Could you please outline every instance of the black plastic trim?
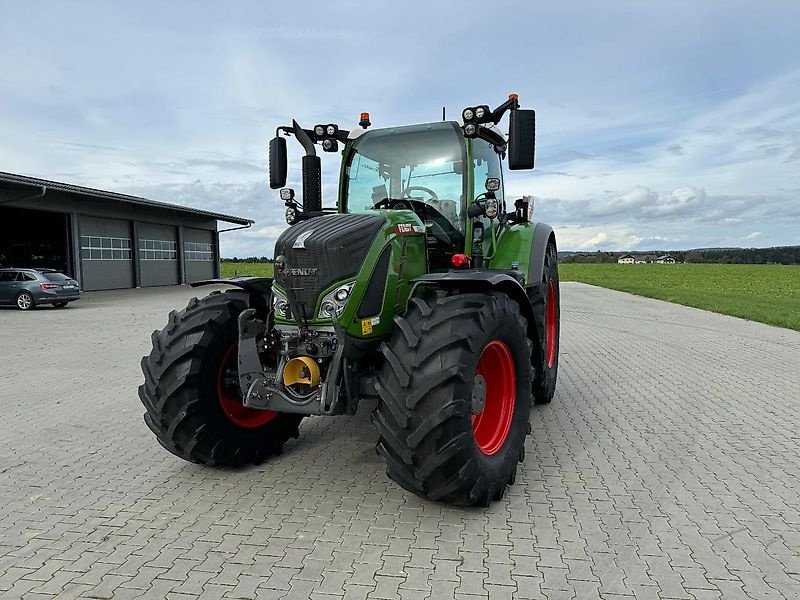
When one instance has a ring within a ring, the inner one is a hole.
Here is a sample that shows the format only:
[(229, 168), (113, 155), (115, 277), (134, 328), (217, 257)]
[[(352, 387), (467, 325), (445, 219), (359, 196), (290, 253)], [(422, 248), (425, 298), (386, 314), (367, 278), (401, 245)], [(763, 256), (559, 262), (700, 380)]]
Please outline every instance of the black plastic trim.
[(389, 244), (384, 249), (378, 259), (374, 270), (363, 297), (357, 311), (357, 317), (361, 319), (380, 314), (385, 293), (388, 270), (391, 253), (391, 245)]

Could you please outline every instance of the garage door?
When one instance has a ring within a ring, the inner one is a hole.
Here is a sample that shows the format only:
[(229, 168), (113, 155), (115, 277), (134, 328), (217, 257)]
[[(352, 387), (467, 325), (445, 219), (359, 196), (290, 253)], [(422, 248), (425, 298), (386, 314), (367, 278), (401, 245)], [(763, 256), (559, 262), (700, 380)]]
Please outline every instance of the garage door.
[(129, 288), (134, 286), (130, 221), (81, 216), (79, 222), (81, 257), (81, 282), (83, 290), (97, 290)]
[(184, 249), (186, 272), (186, 280), (190, 283), (196, 281), (215, 277), (216, 267), (216, 255), (214, 247), (214, 232), (190, 228), (184, 228), (183, 234), (184, 240)]
[(138, 223), (138, 241), (141, 281), (141, 287), (179, 284), (179, 276), (177, 249), (177, 227), (144, 223)]

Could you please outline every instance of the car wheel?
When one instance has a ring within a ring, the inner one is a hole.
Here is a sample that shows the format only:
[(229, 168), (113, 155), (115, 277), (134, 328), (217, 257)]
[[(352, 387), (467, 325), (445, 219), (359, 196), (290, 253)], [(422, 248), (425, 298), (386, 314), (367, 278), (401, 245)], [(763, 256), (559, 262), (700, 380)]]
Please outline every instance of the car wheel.
[(16, 303), (20, 310), (30, 310), (35, 307), (35, 303), (32, 295), (28, 292), (22, 292), (17, 296)]

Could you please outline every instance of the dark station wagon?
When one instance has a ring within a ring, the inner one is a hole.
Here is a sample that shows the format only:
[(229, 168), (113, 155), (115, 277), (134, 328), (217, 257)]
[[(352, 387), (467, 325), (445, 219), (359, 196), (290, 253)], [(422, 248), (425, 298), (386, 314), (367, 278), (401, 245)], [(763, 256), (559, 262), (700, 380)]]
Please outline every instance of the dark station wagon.
[(80, 290), (78, 282), (64, 274), (52, 269), (0, 268), (0, 305), (16, 306), (21, 310), (30, 310), (39, 305), (49, 304), (55, 307), (64, 308), (68, 303), (80, 299)]

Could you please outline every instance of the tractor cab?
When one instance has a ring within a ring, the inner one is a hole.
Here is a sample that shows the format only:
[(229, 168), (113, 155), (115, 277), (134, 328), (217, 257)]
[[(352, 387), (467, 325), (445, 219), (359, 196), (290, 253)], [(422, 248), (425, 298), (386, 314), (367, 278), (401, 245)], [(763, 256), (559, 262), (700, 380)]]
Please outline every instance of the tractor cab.
[(432, 271), (450, 268), (452, 254), (465, 252), (468, 229), (468, 206), (475, 200), (475, 188), (483, 189), (487, 177), (501, 178), (500, 157), (492, 145), (481, 139), (472, 140), (465, 138), (459, 125), (453, 121), (367, 131), (356, 131), (357, 135), (347, 146), (343, 160), (338, 211), (345, 213), (371, 213), (383, 209), (412, 211), (424, 225), (429, 266)]
[[(520, 110), (514, 94), (494, 111), (485, 105), (464, 109), (460, 122), (446, 121), (368, 131), (369, 115), (362, 112), (361, 129), (346, 132), (334, 124), (318, 125), (309, 130), (302, 129), (295, 121), (291, 127), (280, 127), (270, 146), (270, 186), (275, 190), (286, 184), (286, 141), (279, 134), (294, 135), (307, 151), (303, 161), (303, 205), (296, 202), (294, 189), (281, 189), (281, 197), (286, 203), (287, 224), (292, 225), (301, 220), (320, 216), (331, 209), (322, 209), (320, 161), (313, 146), (318, 143), (326, 153), (338, 151), (340, 142), (344, 143), (337, 208), (339, 214), (374, 214), (386, 210), (410, 212), (411, 226), (424, 227), (428, 273), (467, 266), (483, 267), (483, 257), (507, 218), (522, 220), (527, 216), (527, 209), (506, 214), (501, 161), (509, 151), (509, 169), (529, 169), (533, 167), (535, 116), (533, 110)], [(496, 126), (507, 110), (511, 113), (508, 142)]]

